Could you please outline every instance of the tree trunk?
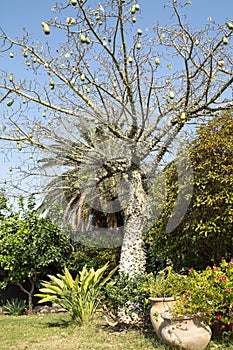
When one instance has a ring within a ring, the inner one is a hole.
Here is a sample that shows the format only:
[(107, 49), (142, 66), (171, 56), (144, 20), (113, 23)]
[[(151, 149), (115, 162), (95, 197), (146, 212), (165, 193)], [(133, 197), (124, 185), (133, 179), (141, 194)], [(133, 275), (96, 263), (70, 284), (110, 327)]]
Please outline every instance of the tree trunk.
[(146, 224), (148, 222), (150, 215), (149, 201), (148, 201), (146, 193), (143, 187), (143, 183), (141, 175), (140, 170), (136, 169), (137, 170), (133, 170), (129, 176), (129, 184), (130, 188), (129, 193), (128, 203), (127, 207), (125, 211), (125, 219), (126, 223), (124, 229), (124, 236), (121, 251), (119, 271), (123, 273), (128, 275), (129, 278), (132, 278), (138, 275), (142, 275), (145, 273), (146, 263), (146, 255), (145, 246), (143, 240), (143, 236)]
[(24, 285), (18, 284), (20, 283), (17, 284), (23, 292), (27, 294), (28, 296), (28, 313), (31, 314), (33, 313), (33, 295), (35, 287), (35, 279), (33, 277), (29, 277), (29, 282), (30, 280), (31, 287), (30, 291), (26, 290), (23, 286)]

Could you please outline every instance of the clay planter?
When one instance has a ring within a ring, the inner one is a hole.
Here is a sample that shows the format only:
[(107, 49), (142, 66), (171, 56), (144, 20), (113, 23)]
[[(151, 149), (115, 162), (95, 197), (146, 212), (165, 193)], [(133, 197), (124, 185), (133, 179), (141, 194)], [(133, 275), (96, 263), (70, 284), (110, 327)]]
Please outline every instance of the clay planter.
[(155, 331), (159, 337), (165, 344), (191, 350), (204, 350), (207, 346), (210, 341), (211, 337), (211, 331), (210, 327), (205, 324), (200, 318), (194, 317), (183, 317), (175, 318), (171, 313), (171, 309), (174, 305), (177, 300), (171, 297), (169, 298), (148, 298), (152, 304), (150, 315), (151, 321)]

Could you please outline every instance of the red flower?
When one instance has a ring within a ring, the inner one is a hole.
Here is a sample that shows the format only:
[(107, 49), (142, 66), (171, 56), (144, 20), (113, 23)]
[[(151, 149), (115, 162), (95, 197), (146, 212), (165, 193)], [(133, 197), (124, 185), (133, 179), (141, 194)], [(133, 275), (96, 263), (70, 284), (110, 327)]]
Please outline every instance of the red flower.
[(223, 281), (226, 281), (226, 276), (224, 276), (220, 279)]
[(230, 288), (228, 286), (225, 290), (225, 291), (230, 292)]
[(222, 315), (217, 315), (217, 320), (220, 320), (222, 317)]

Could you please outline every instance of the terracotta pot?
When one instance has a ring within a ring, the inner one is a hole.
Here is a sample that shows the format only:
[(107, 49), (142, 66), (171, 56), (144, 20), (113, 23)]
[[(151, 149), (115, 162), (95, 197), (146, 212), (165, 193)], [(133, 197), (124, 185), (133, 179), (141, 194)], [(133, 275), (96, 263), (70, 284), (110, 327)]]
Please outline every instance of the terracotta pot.
[(191, 350), (204, 350), (207, 346), (210, 341), (211, 337), (211, 331), (210, 327), (203, 322), (200, 318), (195, 317), (182, 317), (176, 318), (172, 315), (171, 311), (177, 299), (169, 297), (171, 298), (148, 298), (152, 304), (150, 313), (151, 321), (155, 331), (159, 337), (165, 344)]

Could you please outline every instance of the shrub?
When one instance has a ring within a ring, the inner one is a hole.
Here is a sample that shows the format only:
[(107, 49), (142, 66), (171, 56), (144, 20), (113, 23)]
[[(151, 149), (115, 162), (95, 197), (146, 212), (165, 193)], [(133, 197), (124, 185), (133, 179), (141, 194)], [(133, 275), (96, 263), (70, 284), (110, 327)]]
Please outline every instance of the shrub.
[(81, 324), (91, 321), (103, 297), (103, 287), (114, 282), (110, 281), (117, 268), (113, 269), (106, 277), (104, 275), (108, 267), (107, 263), (102, 267), (96, 271), (92, 268), (88, 269), (85, 265), (82, 270), (78, 274), (74, 280), (67, 267), (64, 271), (64, 275), (57, 274), (57, 277), (49, 275), (50, 281), (41, 283), (45, 287), (40, 289), (41, 294), (35, 294), (42, 299), (38, 302), (40, 303), (52, 301), (57, 303), (69, 312), (73, 320)]
[(176, 310), (181, 314), (192, 315), (198, 315), (204, 319), (206, 323), (212, 326), (217, 323), (221, 326), (221, 324), (227, 326), (221, 329), (231, 331), (232, 333), (233, 327), (233, 258), (228, 263), (223, 257), (220, 265), (208, 266), (204, 271), (197, 271), (191, 268), (190, 268), (188, 276), (189, 280), (189, 287), (177, 302)]
[(5, 305), (4, 305), (2, 309), (3, 313), (9, 315), (13, 315), (17, 316), (22, 315), (25, 313), (26, 309), (26, 300), (22, 299), (15, 298), (13, 299), (7, 300)]

